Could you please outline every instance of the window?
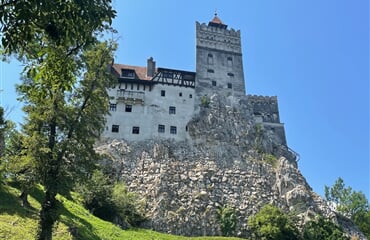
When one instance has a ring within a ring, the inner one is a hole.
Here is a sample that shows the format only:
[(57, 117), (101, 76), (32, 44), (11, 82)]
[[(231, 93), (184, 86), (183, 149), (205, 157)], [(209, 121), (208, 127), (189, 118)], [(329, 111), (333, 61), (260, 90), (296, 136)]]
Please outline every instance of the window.
[(169, 114), (176, 114), (176, 107), (172, 106), (170, 106), (169, 109)]
[(110, 103), (110, 108), (109, 106), (110, 110), (111, 111), (116, 111), (117, 107), (117, 105), (112, 103)]
[(232, 57), (228, 57), (227, 60), (227, 64), (230, 68), (233, 64), (233, 62)]
[(232, 84), (230, 83), (228, 83), (227, 86), (229, 89), (232, 89)]
[(235, 74), (231, 73), (226, 74), (231, 77), (234, 77), (234, 75)]
[(189, 98), (192, 98), (193, 97), (192, 94), (189, 94)]
[(112, 125), (112, 132), (118, 133), (119, 131), (119, 125)]
[(132, 105), (126, 105), (125, 108), (125, 112), (132, 112)]
[(177, 127), (175, 126), (170, 126), (170, 134), (177, 134)]
[(164, 97), (165, 95), (165, 90), (161, 90), (161, 96)]
[(212, 86), (216, 86), (217, 85), (216, 81), (212, 81)]
[(208, 54), (208, 58), (207, 61), (209, 65), (213, 65), (213, 55), (212, 54)]
[(165, 131), (165, 125), (158, 125), (158, 132), (160, 133), (164, 133)]
[(207, 72), (210, 73), (214, 73), (214, 70), (212, 69), (207, 69)]
[(121, 72), (122, 77), (129, 78), (134, 78), (135, 76), (135, 71), (130, 69), (122, 69)]
[(135, 125), (132, 129), (132, 134), (139, 134), (140, 128), (136, 126)]
[(179, 95), (179, 97), (182, 97), (182, 92), (180, 92)]

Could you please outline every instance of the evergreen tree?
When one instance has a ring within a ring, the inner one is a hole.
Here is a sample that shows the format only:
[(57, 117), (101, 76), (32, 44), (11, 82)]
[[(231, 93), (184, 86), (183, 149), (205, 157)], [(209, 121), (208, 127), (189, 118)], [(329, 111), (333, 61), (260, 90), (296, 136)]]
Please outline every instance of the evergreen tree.
[(101, 132), (104, 125), (104, 116), (107, 112), (108, 99), (106, 88), (112, 85), (113, 78), (107, 69), (113, 58), (114, 44), (97, 42), (100, 33), (108, 29), (115, 14), (110, 0), (91, 1), (87, 0), (72, 1), (58, 0), (26, 0), (22, 1), (6, 0), (0, 0), (0, 23), (2, 52), (6, 54), (14, 54), (25, 63), (23, 83), (18, 86), (18, 91), (25, 104), (24, 110), (27, 115), (23, 130), (25, 137), (23, 144), (25, 149), (24, 154), (32, 161), (37, 179), (44, 185), (45, 193), (45, 198), (41, 206), (39, 228), (37, 240), (52, 239), (52, 228), (58, 217), (56, 194), (66, 187), (67, 180), (87, 171), (87, 165), (96, 157), (93, 147), (94, 142)]

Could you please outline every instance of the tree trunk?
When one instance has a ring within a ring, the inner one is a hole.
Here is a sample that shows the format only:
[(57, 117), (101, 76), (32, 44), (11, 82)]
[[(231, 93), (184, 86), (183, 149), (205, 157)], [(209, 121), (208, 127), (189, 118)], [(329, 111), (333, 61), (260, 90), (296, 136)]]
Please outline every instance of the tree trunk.
[(30, 207), (30, 205), (28, 201), (28, 192), (27, 190), (23, 190), (20, 196), (19, 197), (22, 201), (22, 206), (25, 207)]
[(42, 207), (40, 213), (40, 217), (38, 233), (37, 239), (40, 240), (51, 240), (52, 238), (52, 233), (53, 225), (55, 222), (57, 218), (57, 207), (56, 194), (51, 192), (50, 190), (47, 190), (45, 194), (45, 199), (43, 203), (42, 202)]

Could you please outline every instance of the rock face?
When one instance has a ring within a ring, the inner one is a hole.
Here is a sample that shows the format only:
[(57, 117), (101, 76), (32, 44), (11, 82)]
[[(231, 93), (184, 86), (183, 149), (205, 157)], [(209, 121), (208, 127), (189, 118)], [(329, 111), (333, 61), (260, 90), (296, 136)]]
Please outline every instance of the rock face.
[(154, 140), (130, 143), (122, 140), (115, 140), (105, 139), (97, 146), (97, 151), (106, 155), (105, 163), (114, 166), (116, 176), (126, 182), (130, 190), (137, 193), (146, 200), (146, 211), (148, 219), (144, 226), (158, 231), (182, 235), (222, 235), (217, 220), (217, 208), (229, 205), (237, 211), (238, 221), (235, 235), (244, 237), (249, 235), (247, 225), (248, 217), (253, 215), (263, 206), (268, 203), (272, 203), (287, 211), (294, 211), (300, 219), (298, 226), (317, 214), (321, 214), (332, 219), (342, 225), (349, 234), (358, 235), (360, 239), (367, 239), (349, 222), (342, 224), (344, 220), (336, 215), (318, 195), (314, 193), (298, 169), (295, 154), (291, 152), (278, 135), (255, 122), (248, 103), (248, 98), (235, 99), (222, 97), (214, 95), (207, 106), (201, 108), (199, 112), (188, 124), (189, 139), (183, 142), (177, 142), (165, 140)]

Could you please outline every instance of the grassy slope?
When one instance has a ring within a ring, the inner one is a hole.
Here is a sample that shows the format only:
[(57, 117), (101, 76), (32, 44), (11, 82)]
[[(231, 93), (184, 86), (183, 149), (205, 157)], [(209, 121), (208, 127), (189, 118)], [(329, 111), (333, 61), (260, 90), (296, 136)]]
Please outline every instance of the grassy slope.
[[(61, 216), (55, 227), (53, 239), (64, 240), (73, 240), (69, 230), (70, 229), (78, 234), (76, 239), (101, 240), (99, 239), (110, 240), (117, 240), (121, 239), (130, 240), (183, 240), (187, 239), (196, 240), (236, 240), (239, 238), (205, 237), (197, 237), (191, 238), (165, 234), (143, 229), (131, 230), (123, 230), (111, 223), (107, 222), (95, 217), (75, 201), (69, 200), (65, 197), (59, 196), (59, 200), (61, 203)], [(26, 209), (21, 206), (20, 201), (17, 197), (20, 193), (17, 188), (10, 186), (5, 186), (0, 184), (0, 239), (18, 240), (23, 239), (34, 239), (37, 229), (38, 213), (43, 194), (41, 188), (34, 189), (30, 194), (29, 200), (31, 208)]]

